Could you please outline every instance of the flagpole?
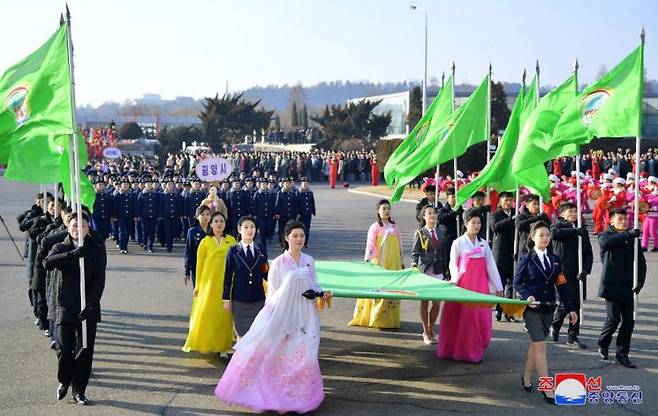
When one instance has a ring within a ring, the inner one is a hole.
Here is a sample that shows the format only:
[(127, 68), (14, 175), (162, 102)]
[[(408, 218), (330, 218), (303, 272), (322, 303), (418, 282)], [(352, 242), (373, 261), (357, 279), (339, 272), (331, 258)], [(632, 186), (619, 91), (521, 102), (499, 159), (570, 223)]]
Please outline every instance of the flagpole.
[[(577, 217), (577, 226), (579, 229), (582, 225), (582, 204), (581, 200), (582, 196), (580, 174), (581, 170), (580, 149), (580, 145), (578, 148), (578, 153), (575, 157), (576, 171), (576, 195)], [(584, 282), (579, 279), (579, 302), (580, 306), (579, 311), (579, 316), (580, 324), (583, 324), (584, 308)], [(583, 238), (579, 233), (578, 238), (578, 275), (582, 274), (583, 270), (583, 255), (582, 240)], [(578, 96), (578, 86), (577, 77), (579, 65), (577, 59), (576, 59), (573, 66), (575, 82), (575, 96)]]
[[(634, 228), (639, 230), (639, 180), (640, 156), (642, 133), (642, 105), (643, 83), (644, 55), (645, 33), (643, 26), (640, 34), (641, 42), (641, 69), (639, 95), (638, 98), (639, 102), (638, 133), (636, 137), (635, 150), (634, 207)], [(639, 278), (639, 241), (634, 240), (633, 289), (638, 288)], [(637, 320), (637, 311), (639, 304), (639, 298), (637, 293), (634, 293), (634, 300), (633, 319)]]
[[(489, 84), (487, 89), (487, 93), (488, 97), (487, 104), (489, 106), (487, 110), (487, 126), (486, 130), (487, 138), (487, 165), (491, 157), (489, 149), (491, 149), (491, 62), (489, 62)], [(485, 205), (489, 205), (491, 203), (489, 194), (490, 190), (491, 190), (487, 184), (487, 190), (486, 201)], [(485, 238), (489, 243), (489, 225), (488, 223), (485, 231)], [(491, 207), (489, 209), (491, 212)]]
[[(455, 112), (455, 104), (454, 83), (455, 69), (455, 65), (454, 60), (452, 66), (451, 89), (452, 97), (451, 104), (452, 104), (451, 108), (451, 112)], [(456, 193), (458, 189), (457, 178), (457, 157), (453, 158), (454, 184), (455, 196), (456, 198)], [(460, 220), (459, 215), (456, 215), (456, 231), (457, 235), (460, 235)]]
[[(68, 61), (71, 84), (71, 109), (72, 121), (73, 173), (72, 177), (75, 185), (75, 209), (77, 213), (78, 235), (78, 246), (82, 247), (84, 243), (82, 228), (82, 209), (80, 197), (80, 166), (78, 140), (79, 142), (76, 114), (75, 86), (73, 56), (73, 47), (71, 33), (71, 19), (70, 12), (67, 4), (66, 9), (68, 48)], [(83, 312), (86, 307), (86, 299), (85, 276), (84, 257), (79, 257), (80, 280), (80, 311)], [(86, 319), (81, 322), (82, 336), (82, 349), (87, 349), (87, 323)]]
[[(440, 168), (440, 164), (436, 164), (435, 179), (435, 188), (434, 207), (438, 207), (439, 192), (440, 190), (439, 186)], [(441, 90), (443, 90), (444, 86), (444, 82), (445, 72), (442, 73), (441, 82)], [(424, 110), (423, 113), (424, 115)]]
[[(516, 266), (518, 261), (517, 251), (518, 252), (518, 231), (515, 224), (514, 240), (513, 247), (514, 270), (516, 270)], [(520, 204), (519, 197), (520, 187), (517, 182), (515, 197), (515, 208), (514, 215), (517, 215), (519, 208), (519, 202)], [(520, 91), (525, 91), (526, 87), (526, 70), (524, 69), (522, 80), (522, 90)], [(516, 298), (516, 292), (513, 288), (513, 298)], [(519, 99), (518, 95), (516, 99)]]
[(54, 215), (55, 220), (59, 215), (59, 208), (58, 187), (58, 183), (55, 183), (54, 186), (54, 198), (55, 200)]
[[(537, 89), (537, 93), (536, 98), (537, 102), (537, 106), (539, 105), (540, 97), (540, 88), (539, 90), (540, 81), (539, 83), (540, 77), (540, 69), (539, 62), (537, 59), (536, 64), (536, 69)], [(544, 213), (544, 200), (543, 195), (539, 195), (539, 199), (540, 211), (542, 213)]]

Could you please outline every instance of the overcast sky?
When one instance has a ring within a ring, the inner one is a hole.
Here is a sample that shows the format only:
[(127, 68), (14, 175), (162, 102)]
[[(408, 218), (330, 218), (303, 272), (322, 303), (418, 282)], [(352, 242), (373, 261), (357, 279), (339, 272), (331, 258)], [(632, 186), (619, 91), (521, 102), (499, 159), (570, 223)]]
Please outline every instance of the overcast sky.
[[(609, 69), (638, 45), (640, 26), (646, 25), (645, 65), (650, 79), (658, 78), (658, 2), (638, 0), (450, 0), (413, 2), (401, 0), (176, 0), (69, 0), (72, 16), (78, 102), (95, 104), (140, 97), (145, 93), (158, 93), (167, 98), (178, 96), (201, 97), (224, 91), (227, 79), (231, 92), (258, 85), (303, 83), (308, 86), (322, 81), (343, 80), (397, 81), (423, 78), (423, 12), (409, 10), (410, 3), (427, 9), (429, 20), (428, 73), (439, 79), (442, 71), (448, 71), (453, 59), (456, 63), (456, 82), (479, 83), (491, 62), (495, 80), (518, 81), (524, 68), (533, 70), (537, 58), (541, 62), (541, 84), (557, 84), (569, 75), (575, 56), (580, 62), (580, 82), (592, 82), (603, 64)], [(0, 36), (3, 40), (0, 57), (0, 71), (18, 61), (35, 49), (56, 30), (65, 1), (43, 0), (0, 0)]]

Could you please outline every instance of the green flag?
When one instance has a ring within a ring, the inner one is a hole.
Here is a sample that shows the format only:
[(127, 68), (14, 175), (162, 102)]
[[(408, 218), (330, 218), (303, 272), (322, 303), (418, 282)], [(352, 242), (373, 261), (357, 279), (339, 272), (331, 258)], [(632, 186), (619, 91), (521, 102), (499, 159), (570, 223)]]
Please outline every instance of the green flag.
[(11, 67), (0, 77), (0, 163), (9, 163), (12, 145), (27, 138), (39, 137), (47, 140), (42, 153), (37, 165), (31, 165), (33, 169), (47, 168), (53, 159), (59, 159), (60, 154), (50, 154), (46, 152), (53, 149), (53, 138), (62, 135), (70, 135), (73, 131), (71, 112), (71, 84), (68, 61), (68, 38), (66, 25), (61, 25), (58, 31), (42, 46), (22, 61)]
[(579, 145), (589, 143), (593, 137), (639, 137), (641, 133), (642, 96), (643, 84), (643, 43), (599, 80), (582, 91), (578, 96), (573, 99), (565, 109), (555, 129), (549, 151), (556, 156), (577, 154)]
[[(480, 85), (463, 104), (442, 123), (430, 123), (428, 127), (427, 136), (412, 152), (406, 154), (404, 158), (396, 157), (393, 162), (386, 162), (395, 164), (394, 172), (386, 176), (387, 183), (399, 189), (413, 180), (427, 170), (437, 165), (460, 156), (472, 145), (486, 140), (488, 136), (487, 128), (490, 108), (489, 100), (490, 79), (488, 74)], [(396, 202), (394, 197), (391, 202)]]
[[(395, 179), (400, 173), (398, 169), (401, 161), (413, 156), (414, 152), (418, 149), (419, 145), (425, 141), (432, 126), (441, 125), (445, 122), (452, 112), (454, 95), (453, 88), (453, 77), (451, 75), (444, 87), (442, 87), (430, 106), (414, 128), (404, 140), (396, 149), (389, 158), (384, 168), (384, 173), (387, 184), (392, 185), (395, 181)], [(400, 198), (404, 190), (406, 183), (396, 186), (392, 201), (397, 202)]]
[(521, 129), (517, 148), (512, 159), (512, 172), (516, 174), (534, 168), (548, 160), (553, 158), (548, 151), (554, 130), (564, 110), (575, 95), (576, 89), (576, 78), (575, 73), (559, 86), (554, 89), (541, 99), (538, 106), (531, 112)]
[[(70, 187), (71, 179), (71, 175), (73, 171), (69, 161), (69, 146), (66, 146), (62, 154), (60, 161), (59, 177), (64, 189), (65, 194), (70, 197), (72, 195)], [(92, 211), (96, 195), (96, 191), (84, 171), (80, 171), (80, 200), (81, 204), (87, 206), (91, 212)], [(79, 166), (84, 167), (88, 161), (87, 147), (82, 132), (79, 131), (78, 136)]]
[(320, 286), (325, 290), (331, 290), (334, 296), (351, 298), (399, 299), (418, 300), (441, 300), (477, 304), (493, 304), (500, 303), (523, 306), (530, 302), (524, 300), (503, 298), (464, 289), (451, 283), (433, 278), (424, 274), (417, 269), (391, 270), (384, 269), (377, 265), (367, 262), (329, 261), (319, 261), (315, 263)]

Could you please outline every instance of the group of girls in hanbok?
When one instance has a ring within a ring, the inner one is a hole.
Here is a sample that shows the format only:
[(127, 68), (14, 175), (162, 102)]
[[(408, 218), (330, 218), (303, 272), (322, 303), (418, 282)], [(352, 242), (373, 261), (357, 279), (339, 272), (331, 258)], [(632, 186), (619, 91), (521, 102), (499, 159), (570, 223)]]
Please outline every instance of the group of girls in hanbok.
[[(244, 217), (237, 223), (241, 238), (239, 242), (225, 232), (226, 218), (220, 210), (209, 215), (203, 207), (197, 211), (198, 227), (205, 230), (206, 236), (195, 240), (197, 230), (193, 232), (190, 251), (196, 248), (196, 264), (188, 270), (194, 278), (194, 294), (188, 335), (183, 352), (220, 353), (220, 357), (229, 358), (229, 352), (233, 354), (215, 390), (218, 400), (261, 412), (268, 411), (305, 413), (318, 408), (324, 399), (323, 385), (318, 359), (320, 336), (320, 325), (315, 296), (328, 300), (332, 292), (325, 292), (319, 287), (313, 258), (301, 251), (305, 243), (305, 225), (296, 221), (289, 222), (285, 229), (285, 251), (269, 265), (266, 257), (254, 242), (256, 223), (251, 217)], [(263, 282), (267, 281), (267, 298)]]

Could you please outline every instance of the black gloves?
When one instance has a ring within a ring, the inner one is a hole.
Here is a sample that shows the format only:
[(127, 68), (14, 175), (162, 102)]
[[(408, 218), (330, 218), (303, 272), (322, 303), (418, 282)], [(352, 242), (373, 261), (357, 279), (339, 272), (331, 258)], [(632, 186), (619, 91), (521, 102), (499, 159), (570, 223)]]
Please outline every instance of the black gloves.
[(639, 294), (643, 286), (638, 286), (634, 288), (633, 287), (633, 291), (635, 294)]
[(584, 284), (586, 281), (587, 273), (584, 273), (584, 272), (577, 275), (577, 280), (582, 281)]
[(67, 257), (71, 259), (77, 259), (84, 256), (85, 255), (87, 251), (87, 246), (83, 245), (67, 253)]
[(314, 298), (318, 297), (322, 297), (324, 296), (324, 292), (323, 291), (319, 292), (314, 291), (313, 289), (310, 289), (306, 291), (301, 295), (310, 300), (316, 299)]
[(583, 225), (577, 229), (578, 234), (584, 238), (588, 236), (588, 230), (586, 226), (587, 225)]
[(630, 237), (633, 238), (638, 238), (640, 235), (640, 230), (638, 229), (634, 229), (627, 231)]
[(78, 318), (82, 321), (87, 320), (90, 315), (95, 311), (95, 308), (93, 306), (89, 305), (88, 305), (79, 313)]

